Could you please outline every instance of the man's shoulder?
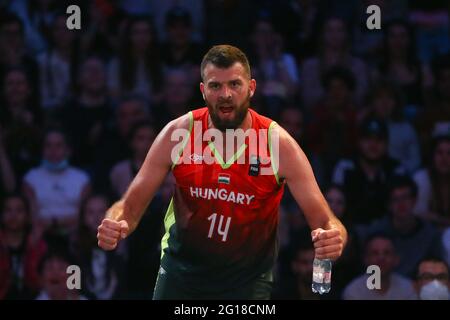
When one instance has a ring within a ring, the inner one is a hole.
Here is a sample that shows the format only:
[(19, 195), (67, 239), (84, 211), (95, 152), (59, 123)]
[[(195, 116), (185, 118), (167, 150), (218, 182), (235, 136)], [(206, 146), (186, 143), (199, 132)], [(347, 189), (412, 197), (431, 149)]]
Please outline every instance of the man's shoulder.
[(363, 274), (359, 276), (358, 276), (352, 280), (351, 280), (349, 284), (345, 287), (342, 295), (344, 300), (362, 299), (366, 296), (369, 291), (367, 287), (367, 278), (368, 280), (367, 274)]
[(67, 176), (71, 179), (76, 179), (84, 181), (88, 181), (89, 179), (87, 172), (86, 172), (80, 168), (73, 166), (69, 166), (67, 169)]
[(396, 288), (400, 290), (409, 290), (413, 292), (414, 290), (414, 288), (413, 281), (405, 276), (402, 275), (398, 273), (395, 272), (391, 274), (392, 287)]
[(259, 113), (253, 109), (251, 108), (249, 108), (249, 112), (252, 114), (252, 118), (255, 122), (256, 120), (256, 127), (268, 129), (271, 125), (278, 125), (273, 127), (275, 128), (277, 127), (281, 128), (281, 126), (280, 126), (272, 119)]
[(338, 185), (343, 185), (345, 184), (347, 172), (351, 171), (355, 171), (357, 167), (356, 162), (354, 159), (350, 158), (344, 158), (340, 160), (339, 160), (335, 166), (334, 169), (332, 179), (333, 183), (340, 184)]
[(420, 182), (427, 181), (429, 180), (429, 176), (428, 171), (426, 168), (424, 168), (417, 170), (413, 175), (413, 179), (417, 182), (415, 183)]
[(399, 284), (404, 286), (408, 286), (412, 284), (412, 280), (405, 276), (399, 273), (395, 272), (393, 272), (391, 276), (392, 281), (393, 281)]
[(165, 129), (169, 131), (172, 131), (178, 129), (184, 129), (189, 130), (192, 128), (194, 120), (198, 119), (200, 113), (205, 111), (203, 110), (208, 108), (198, 108), (200, 109), (195, 109), (188, 112), (179, 117), (172, 120), (166, 125)]
[(347, 286), (348, 289), (351, 290), (355, 290), (363, 288), (365, 289), (367, 288), (366, 283), (368, 278), (367, 274), (361, 274), (350, 281), (350, 282)]
[(37, 179), (41, 179), (43, 176), (47, 176), (47, 171), (41, 166), (39, 166), (37, 167), (32, 168), (25, 174), (24, 179), (25, 181), (30, 182), (31, 182)]

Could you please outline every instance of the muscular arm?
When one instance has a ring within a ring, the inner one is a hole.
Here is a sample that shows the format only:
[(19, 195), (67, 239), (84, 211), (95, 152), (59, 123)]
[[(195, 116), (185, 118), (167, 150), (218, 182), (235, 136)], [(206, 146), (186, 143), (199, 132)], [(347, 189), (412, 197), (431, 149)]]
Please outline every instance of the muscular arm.
[[(278, 173), (280, 178), (285, 180), (294, 198), (303, 211), (310, 227), (313, 231), (318, 229), (329, 230), (333, 230), (326, 236), (320, 237), (315, 241), (316, 255), (324, 255), (330, 258), (337, 258), (340, 254), (347, 241), (347, 233), (345, 228), (336, 216), (332, 212), (318, 186), (310, 164), (306, 156), (297, 143), (283, 128), (276, 126), (274, 129), (279, 137), (279, 168)], [(325, 247), (330, 245), (336, 245), (335, 251)], [(327, 239), (328, 237), (332, 238), (336, 236), (335, 242)], [(336, 251), (340, 253), (335, 255)]]
[(173, 148), (179, 144), (179, 141), (172, 141), (171, 136), (175, 129), (189, 129), (189, 116), (185, 115), (172, 121), (162, 130), (153, 143), (142, 166), (136, 176), (131, 183), (123, 197), (110, 208), (107, 213), (106, 218), (117, 221), (124, 220), (128, 223), (130, 233), (134, 231), (138, 224), (147, 207), (166, 176), (172, 165), (171, 153)]

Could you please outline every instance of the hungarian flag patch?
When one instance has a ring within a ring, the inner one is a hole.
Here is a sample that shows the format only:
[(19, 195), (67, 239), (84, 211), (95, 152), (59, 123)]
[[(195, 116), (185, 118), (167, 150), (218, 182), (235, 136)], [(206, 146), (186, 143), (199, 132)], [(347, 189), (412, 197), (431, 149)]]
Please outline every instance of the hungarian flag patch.
[(220, 173), (218, 176), (218, 183), (230, 184), (230, 174)]

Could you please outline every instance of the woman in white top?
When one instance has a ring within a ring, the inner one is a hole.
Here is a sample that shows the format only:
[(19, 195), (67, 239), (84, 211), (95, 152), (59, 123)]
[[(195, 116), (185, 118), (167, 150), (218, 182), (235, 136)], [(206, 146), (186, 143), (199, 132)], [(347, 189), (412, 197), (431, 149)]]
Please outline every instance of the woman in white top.
[(24, 177), (24, 191), (31, 203), (35, 222), (44, 231), (50, 226), (55, 225), (65, 231), (73, 230), (77, 225), (80, 201), (89, 193), (90, 188), (88, 175), (80, 169), (70, 166), (68, 161), (69, 153), (69, 148), (64, 133), (57, 129), (51, 129), (45, 134), (43, 149), (43, 159), (41, 165), (30, 170)]

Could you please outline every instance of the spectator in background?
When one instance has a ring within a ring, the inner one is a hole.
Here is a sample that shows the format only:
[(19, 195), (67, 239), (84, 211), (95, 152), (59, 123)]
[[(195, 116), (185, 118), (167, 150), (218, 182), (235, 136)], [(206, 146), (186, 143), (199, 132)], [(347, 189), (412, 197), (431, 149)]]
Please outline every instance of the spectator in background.
[[(357, 1), (358, 11), (353, 30), (353, 47), (355, 54), (363, 58), (366, 62), (372, 66), (376, 63), (379, 54), (382, 49), (384, 36), (383, 31), (383, 26), (395, 19), (405, 18), (407, 15), (407, 0), (388, 1), (386, 0), (364, 0), (362, 1)], [(381, 29), (369, 29), (367, 26), (368, 15), (367, 10), (370, 5), (375, 5), (379, 7), (381, 14)]]
[(291, 52), (296, 56), (298, 61), (302, 61), (314, 54), (317, 35), (317, 31), (323, 19), (324, 7), (327, 3), (309, 0), (295, 0), (291, 1), (276, 2), (270, 9), (273, 18), (274, 24), (283, 36), (285, 40), (286, 49)]
[(60, 1), (52, 0), (36, 0), (32, 1), (26, 0), (14, 0), (9, 7), (9, 10), (17, 15), (23, 21), (25, 34), (26, 46), (30, 54), (35, 55), (45, 51), (48, 47), (48, 40), (50, 36), (53, 22), (55, 18), (56, 12), (55, 12), (60, 4)]
[(189, 11), (181, 7), (175, 7), (167, 12), (165, 20), (165, 27), (167, 36), (165, 41), (162, 46), (161, 55), (164, 63), (167, 67), (174, 68), (178, 68), (182, 67), (189, 68), (196, 74), (203, 54), (203, 49), (198, 42), (195, 42), (192, 38), (192, 20)]
[(123, 36), (119, 48), (119, 53), (117, 57), (112, 59), (109, 66), (108, 86), (113, 97), (117, 97), (126, 94), (132, 93), (141, 95), (150, 101), (152, 105), (157, 104), (161, 98), (160, 93), (162, 78), (162, 62), (160, 58), (158, 47), (158, 42), (153, 24), (149, 17), (141, 16), (132, 16), (127, 22)]
[(423, 82), (423, 68), (416, 56), (413, 31), (411, 27), (407, 22), (400, 20), (393, 20), (384, 27), (385, 35), (383, 49), (381, 53), (381, 57), (378, 68), (374, 74), (375, 82), (382, 79), (394, 84), (400, 89), (405, 98), (406, 108), (414, 113), (409, 116), (413, 120), (418, 109), (418, 107), (423, 105), (423, 95), (424, 91)]
[(75, 265), (76, 263), (74, 259), (68, 252), (60, 251), (50, 251), (41, 259), (39, 266), (40, 275), (42, 286), (42, 290), (36, 298), (36, 300), (88, 300), (85, 296), (81, 295), (77, 289), (69, 289), (67, 285), (68, 274), (66, 269), (71, 265)]
[(150, 147), (156, 137), (157, 133), (153, 125), (148, 122), (140, 122), (135, 124), (131, 130), (129, 138), (129, 142), (131, 153), (131, 157), (116, 164), (112, 169), (110, 175), (110, 184), (115, 197), (120, 198), (126, 191), (130, 183), (137, 173), (145, 159), (145, 158)]
[(253, 67), (252, 71), (259, 84), (260, 89), (258, 98), (261, 98), (262, 108), (266, 109), (265, 113), (270, 117), (278, 118), (280, 111), (286, 102), (292, 102), (297, 95), (299, 78), (296, 61), (292, 55), (284, 51), (284, 46), (282, 37), (275, 29), (271, 19), (263, 16), (258, 18), (255, 23), (251, 37), (251, 42), (253, 50)]
[(104, 216), (111, 203), (109, 199), (104, 195), (98, 194), (92, 194), (83, 202), (81, 206), (79, 223), (77, 232), (74, 234), (72, 246), (73, 254), (76, 257), (82, 271), (82, 280), (81, 287), (83, 294), (92, 299), (112, 299), (119, 298), (126, 278), (124, 278), (124, 257), (120, 255), (119, 251), (109, 252), (105, 252), (98, 247), (96, 238), (97, 228)]
[(168, 69), (164, 76), (164, 83), (162, 91), (163, 95), (162, 101), (155, 111), (159, 125), (161, 127), (170, 121), (188, 112), (190, 106), (195, 105), (193, 80), (188, 68), (178, 68), (174, 69)]
[(340, 160), (337, 164), (334, 170), (332, 182), (342, 186), (346, 195), (348, 206), (348, 219), (354, 223), (368, 224), (375, 219), (383, 217), (387, 210), (387, 199), (386, 187), (389, 180), (394, 176), (405, 172), (397, 161), (389, 157), (387, 153), (388, 137), (388, 130), (385, 123), (376, 119), (368, 118), (360, 125), (359, 132), (358, 151), (354, 158)]
[(442, 244), (444, 252), (444, 258), (448, 266), (449, 264), (450, 266), (450, 228), (448, 228), (444, 230), (442, 237)]
[(49, 129), (44, 137), (44, 143), (42, 153), (42, 161), (41, 165), (31, 170), (25, 175), (23, 183), (24, 191), (32, 206), (34, 217), (34, 222), (36, 226), (44, 231), (49, 231), (50, 227), (55, 228), (66, 234), (71, 231), (76, 227), (78, 220), (79, 205), (84, 197), (86, 197), (90, 189), (89, 179), (86, 173), (74, 167), (69, 164), (70, 148), (65, 134), (60, 129)]
[(404, 120), (402, 100), (400, 94), (394, 86), (383, 81), (372, 89), (369, 98), (367, 112), (372, 116), (386, 122), (388, 129), (389, 140), (388, 149), (389, 156), (398, 161), (409, 173), (413, 173), (420, 165), (421, 160), (420, 147), (418, 137), (414, 128), (410, 123)]
[(427, 167), (416, 172), (414, 176), (414, 179), (418, 187), (418, 200), (415, 207), (415, 213), (432, 222), (442, 229), (450, 226), (450, 135), (435, 136), (430, 153), (430, 159)]
[(437, 229), (427, 221), (414, 215), (413, 211), (417, 197), (417, 187), (412, 179), (407, 176), (394, 178), (390, 183), (389, 188), (389, 214), (382, 218), (373, 222), (370, 226), (357, 228), (359, 239), (364, 240), (365, 235), (381, 232), (385, 233), (391, 237), (396, 251), (399, 256), (399, 262), (395, 269), (399, 273), (410, 278), (414, 278), (415, 274), (415, 267), (422, 258), (429, 255), (442, 256), (441, 236)]
[(332, 171), (338, 160), (343, 157), (348, 157), (352, 155), (355, 149), (356, 139), (356, 110), (352, 98), (352, 94), (355, 89), (355, 79), (350, 70), (337, 66), (329, 68), (323, 77), (322, 83), (325, 90), (325, 96), (312, 110), (312, 118), (308, 127), (308, 150), (318, 158), (320, 162), (323, 181), (330, 181)]
[(296, 281), (293, 283), (297, 286), (295, 291), (297, 296), (291, 297), (303, 300), (316, 300), (320, 298), (318, 295), (313, 293), (311, 289), (312, 269), (314, 257), (315, 254), (313, 245), (309, 242), (307, 242), (302, 245), (304, 246), (297, 249), (294, 254), (294, 258), (291, 263), (291, 267), (292, 271), (296, 278)]
[[(139, 226), (131, 236), (126, 239), (127, 246), (127, 258), (126, 265), (128, 277), (126, 290), (129, 298), (148, 299), (152, 298), (152, 291), (156, 280), (156, 276), (160, 260), (160, 243), (162, 235), (162, 230), (164, 214), (172, 194), (171, 190), (167, 190), (168, 186), (173, 182), (173, 176), (168, 176), (163, 185), (150, 204), (141, 221)], [(156, 137), (157, 132), (152, 124), (147, 121), (143, 121), (135, 124), (132, 129), (129, 136), (129, 141), (131, 152), (129, 158), (116, 164), (112, 169), (110, 175), (110, 184), (115, 198), (119, 199), (126, 191), (133, 178), (134, 178), (141, 166), (151, 145)]]
[(364, 254), (364, 262), (366, 266), (375, 265), (380, 268), (381, 275), (380, 288), (372, 290), (368, 288), (367, 283), (369, 275), (366, 273), (354, 279), (345, 289), (342, 296), (343, 300), (416, 300), (417, 298), (412, 281), (405, 277), (398, 274), (393, 271), (397, 265), (399, 258), (395, 250), (393, 242), (388, 236), (381, 234), (373, 234), (366, 242)]
[(308, 231), (298, 233), (296, 237), (294, 238), (286, 252), (281, 253), (281, 261), (285, 260), (285, 265), (281, 266), (272, 296), (272, 299), (293, 300), (318, 300), (322, 297), (313, 293), (311, 289), (311, 284), (313, 268), (313, 262), (315, 254), (313, 245)]
[(82, 22), (87, 21), (87, 26), (83, 27), (83, 31), (80, 42), (82, 51), (84, 56), (90, 56), (95, 55), (106, 61), (109, 61), (115, 51), (117, 51), (119, 47), (119, 35), (125, 19), (124, 18), (116, 3), (111, 1), (88, 1), (86, 10), (87, 12), (87, 19)]
[(16, 190), (17, 183), (16, 176), (13, 169), (8, 153), (6, 151), (4, 143), (4, 136), (2, 128), (0, 124), (0, 194), (4, 194), (11, 193)]
[(71, 100), (63, 107), (59, 113), (59, 119), (70, 138), (73, 150), (71, 161), (74, 165), (79, 166), (87, 170), (92, 170), (92, 163), (94, 159), (94, 154), (104, 130), (109, 116), (112, 111), (111, 103), (107, 93), (106, 80), (106, 71), (104, 62), (95, 56), (89, 56), (81, 63), (77, 79), (77, 89)]
[(331, 67), (337, 65), (351, 70), (356, 81), (354, 93), (354, 100), (357, 105), (361, 105), (362, 100), (367, 90), (369, 79), (369, 73), (365, 64), (362, 60), (351, 55), (350, 51), (351, 47), (348, 30), (344, 21), (335, 17), (333, 17), (326, 20), (322, 27), (319, 46), (317, 55), (304, 61), (300, 71), (302, 87), (302, 97), (305, 108), (310, 109), (324, 96), (324, 89), (321, 84), (321, 80), (324, 73)]
[(409, 19), (416, 29), (417, 49), (418, 55), (422, 63), (430, 63), (434, 56), (438, 54), (444, 54), (450, 52), (450, 35), (449, 33), (450, 21), (448, 9), (448, 2), (444, 0), (424, 1), (416, 0), (412, 0), (410, 4), (410, 10)]
[(418, 265), (416, 275), (416, 287), (418, 294), (420, 300), (450, 300), (450, 283), (449, 268), (445, 261), (439, 258), (431, 257), (426, 257), (422, 259)]
[(79, 55), (78, 48), (78, 41), (76, 31), (68, 29), (66, 25), (67, 15), (61, 13), (56, 16), (52, 26), (51, 35), (51, 39), (49, 47), (47, 51), (39, 55), (37, 59), (39, 67), (41, 105), (48, 113), (53, 109), (61, 107), (63, 102), (67, 99), (73, 89), (74, 82), (77, 72)]
[(347, 244), (339, 260), (335, 261), (333, 266), (332, 289), (333, 287), (332, 298), (338, 298), (340, 297), (345, 286), (363, 270), (360, 253), (360, 248), (354, 227), (347, 217), (347, 201), (343, 189), (337, 185), (331, 184), (327, 188), (324, 193), (325, 198), (330, 208), (336, 216), (343, 222), (347, 229), (348, 233), (348, 239)]
[(25, 44), (23, 22), (15, 14), (4, 14), (0, 20), (0, 79), (3, 79), (8, 69), (15, 67), (22, 67), (30, 77), (30, 84), (32, 87), (32, 91), (36, 98), (38, 94), (38, 67), (34, 58), (27, 54)]
[(112, 166), (118, 162), (127, 158), (130, 153), (128, 139), (130, 133), (134, 125), (141, 121), (152, 119), (147, 100), (138, 95), (126, 95), (120, 99), (114, 112), (114, 119), (104, 130), (94, 155), (94, 168), (93, 172), (94, 182), (94, 189), (106, 192), (109, 190), (109, 174)]
[(38, 272), (38, 263), (47, 250), (47, 245), (36, 232), (32, 229), (30, 208), (27, 201), (22, 195), (16, 194), (11, 194), (3, 198), (0, 214), (0, 300), (5, 299), (31, 299), (37, 294), (40, 287)]
[[(248, 37), (248, 32), (245, 32), (252, 29), (253, 23), (252, 19), (250, 19), (260, 7), (261, 1), (256, 1), (212, 0), (210, 1), (204, 1), (205, 12), (209, 13), (204, 16), (206, 28), (204, 30), (206, 43), (232, 43), (241, 46), (247, 45)], [(239, 20), (239, 24), (235, 22)]]
[[(280, 256), (277, 272), (280, 284), (276, 284), (274, 299), (316, 299), (319, 297), (311, 292), (311, 286), (312, 268), (314, 256), (314, 249), (311, 242), (310, 234), (303, 216), (300, 212), (292, 212), (290, 221), (286, 217), (285, 207), (281, 207), (280, 218), (285, 220), (284, 224), (287, 225), (290, 232), (288, 240), (280, 246)], [(348, 219), (346, 219), (347, 204), (343, 190), (337, 185), (330, 185), (324, 192), (325, 199), (333, 212), (346, 226), (348, 233), (348, 239), (347, 244), (340, 258), (333, 263), (332, 290), (324, 299), (338, 299), (346, 285), (362, 271), (363, 267), (361, 263), (360, 250), (358, 239), (352, 225), (348, 223)]]
[[(300, 208), (293, 197), (289, 189), (285, 189), (280, 206), (280, 216), (279, 229), (280, 247), (287, 247), (291, 241), (291, 237), (304, 227), (307, 225), (305, 218)], [(302, 110), (294, 106), (288, 106), (281, 111), (279, 123), (295, 140), (302, 148), (308, 156), (313, 166), (314, 166), (313, 161), (305, 146), (304, 137), (304, 116)]]
[(434, 81), (434, 85), (432, 89), (427, 92), (426, 107), (417, 122), (421, 142), (422, 146), (428, 146), (435, 130), (441, 130), (440, 127), (450, 133), (450, 54), (441, 56), (432, 61), (432, 70)]
[(280, 114), (279, 121), (280, 125), (291, 135), (302, 148), (304, 151), (306, 147), (304, 141), (304, 130), (305, 132), (304, 124), (305, 120), (304, 118), (304, 114), (301, 109), (293, 105), (289, 105), (282, 109)]
[(185, 0), (181, 1), (177, 0), (167, 0), (163, 1), (155, 0), (147, 0), (151, 7), (152, 12), (151, 13), (154, 18), (156, 30), (157, 30), (159, 39), (167, 40), (168, 35), (165, 26), (166, 18), (168, 13), (175, 8), (180, 8), (188, 12), (191, 17), (192, 23), (192, 35), (194, 40), (200, 42), (203, 40), (205, 14), (207, 11), (209, 16), (210, 11), (204, 9), (207, 4), (205, 1), (199, 0)]
[(39, 110), (32, 98), (32, 85), (25, 69), (18, 67), (12, 67), (5, 72), (1, 88), (2, 104), (0, 110), (0, 122), (5, 149), (10, 158), (17, 179), (20, 180), (25, 173), (33, 166), (38, 164), (40, 156), (41, 123)]

